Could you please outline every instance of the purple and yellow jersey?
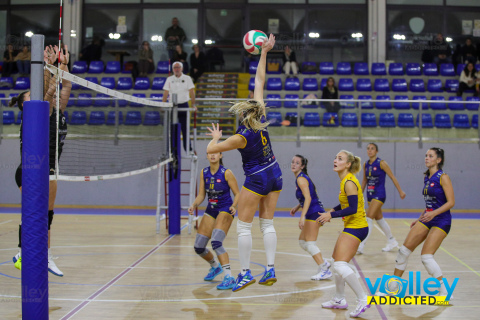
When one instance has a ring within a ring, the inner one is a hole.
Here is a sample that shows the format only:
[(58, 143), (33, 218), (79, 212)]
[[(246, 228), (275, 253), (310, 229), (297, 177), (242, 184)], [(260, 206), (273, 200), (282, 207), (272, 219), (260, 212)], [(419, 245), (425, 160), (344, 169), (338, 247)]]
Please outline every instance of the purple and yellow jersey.
[(223, 208), (229, 208), (233, 203), (230, 193), (230, 188), (227, 181), (226, 182), (225, 173), (228, 169), (220, 165), (220, 166), (216, 173), (212, 175), (209, 167), (203, 168), (203, 177), (205, 184), (205, 190), (207, 194), (208, 198), (208, 204), (206, 212), (216, 211)]
[(364, 199), (360, 183), (356, 177), (352, 173), (348, 173), (342, 180), (340, 184), (340, 188), (339, 201), (342, 209), (348, 208), (348, 200), (347, 195), (345, 191), (345, 185), (347, 181), (352, 181), (356, 185), (358, 192), (358, 200), (357, 211), (355, 214), (343, 217), (341, 218), (344, 222), (344, 228), (350, 228), (355, 229), (368, 227), (368, 223), (366, 219), (366, 213), (364, 207)]
[(365, 174), (367, 181), (367, 197), (369, 200), (374, 197), (382, 198), (386, 198), (385, 186), (385, 182), (386, 172), (382, 170), (380, 164), (382, 160), (380, 158), (376, 158), (376, 159), (371, 165), (369, 161), (366, 161), (364, 166)]
[(316, 188), (309, 176), (307, 175), (303, 172), (301, 172), (298, 176), (295, 182), (296, 184), (296, 197), (303, 209), (305, 198), (301, 190), (298, 185), (298, 178), (302, 177), (306, 179), (308, 182), (309, 191), (311, 199), (311, 202), (309, 207), (307, 213), (308, 214), (312, 213), (325, 212), (323, 206), (323, 205), (319, 199), (316, 190)]
[[(426, 205), (426, 211), (432, 211), (439, 208), (444, 205), (447, 201), (447, 199), (441, 183), (441, 179), (444, 174), (443, 170), (439, 170), (429, 178), (428, 175), (425, 175), (424, 182), (423, 194)], [(440, 215), (450, 215), (450, 210), (448, 210)]]

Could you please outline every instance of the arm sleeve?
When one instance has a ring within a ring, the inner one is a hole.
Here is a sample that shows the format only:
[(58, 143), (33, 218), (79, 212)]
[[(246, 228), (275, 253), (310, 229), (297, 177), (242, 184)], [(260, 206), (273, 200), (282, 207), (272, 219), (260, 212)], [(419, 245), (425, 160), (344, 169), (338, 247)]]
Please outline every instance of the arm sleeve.
[(341, 205), (340, 204), (338, 205), (333, 208), (335, 213), (336, 210), (337, 211), (341, 210)]
[(331, 214), (332, 218), (344, 217), (347, 216), (355, 214), (357, 212), (358, 200), (358, 195), (352, 195), (347, 197), (349, 205), (348, 207), (342, 210), (333, 212)]

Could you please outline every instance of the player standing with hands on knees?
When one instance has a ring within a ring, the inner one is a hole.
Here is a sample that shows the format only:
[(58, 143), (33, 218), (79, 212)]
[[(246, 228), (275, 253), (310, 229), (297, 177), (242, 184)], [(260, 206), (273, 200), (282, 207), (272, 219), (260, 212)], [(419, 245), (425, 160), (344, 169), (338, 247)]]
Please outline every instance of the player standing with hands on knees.
[(276, 231), (273, 225), (273, 219), (276, 206), (283, 183), (281, 169), (273, 152), (267, 128), (268, 124), (265, 115), (265, 104), (263, 99), (265, 80), (267, 53), (275, 46), (275, 38), (272, 33), (268, 40), (264, 41), (261, 48), (261, 54), (256, 73), (254, 95), (254, 99), (237, 103), (232, 106), (229, 111), (239, 116), (240, 124), (235, 135), (220, 143), (222, 132), (217, 125), (212, 124), (212, 129), (208, 128), (212, 139), (207, 147), (207, 153), (217, 153), (238, 149), (242, 158), (244, 172), (246, 176), (245, 182), (240, 192), (239, 200), (237, 230), (238, 238), (239, 258), (241, 266), (241, 272), (238, 276), (233, 291), (239, 291), (256, 282), (250, 271), (250, 258), (252, 247), (252, 236), (251, 231), (253, 219), (256, 211), (259, 210), (260, 226), (263, 236), (267, 260), (267, 269), (258, 284), (271, 286), (277, 281), (274, 266), (277, 241)]

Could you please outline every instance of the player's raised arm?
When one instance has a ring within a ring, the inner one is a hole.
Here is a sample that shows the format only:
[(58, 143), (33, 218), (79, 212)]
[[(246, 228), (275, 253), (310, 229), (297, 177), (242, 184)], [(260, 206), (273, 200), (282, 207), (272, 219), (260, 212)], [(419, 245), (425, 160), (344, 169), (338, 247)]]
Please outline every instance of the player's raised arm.
[(274, 47), (275, 43), (275, 37), (271, 33), (269, 39), (265, 41), (262, 45), (262, 49), (261, 53), (260, 60), (257, 67), (255, 80), (254, 99), (263, 104), (264, 104), (263, 96), (264, 92), (265, 79), (266, 69), (266, 61), (267, 53)]

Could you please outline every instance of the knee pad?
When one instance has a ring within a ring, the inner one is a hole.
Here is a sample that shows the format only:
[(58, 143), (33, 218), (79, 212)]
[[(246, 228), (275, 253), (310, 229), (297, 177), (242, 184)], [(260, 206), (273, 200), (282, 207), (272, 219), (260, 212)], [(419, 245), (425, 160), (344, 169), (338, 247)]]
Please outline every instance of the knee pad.
[(425, 255), (421, 255), (421, 260), (427, 271), (432, 277), (437, 278), (441, 276), (442, 276), (442, 272), (438, 264), (435, 260), (433, 255), (431, 254), (423, 254)]
[(227, 252), (226, 251), (223, 246), (223, 242), (226, 236), (225, 232), (223, 230), (219, 229), (214, 229), (212, 233), (211, 243), (212, 247), (212, 249), (216, 252), (217, 256), (218, 256)]
[(305, 244), (306, 248), (305, 250), (313, 257), (315, 255), (321, 252), (317, 245), (315, 241), (307, 241)]
[(53, 210), (49, 210), (48, 213), (48, 229), (49, 231), (53, 220), (54, 215), (54, 211)]
[(260, 218), (260, 228), (264, 236), (265, 235), (269, 233), (274, 233), (276, 232), (274, 227), (273, 224), (273, 219), (266, 219)]
[(412, 253), (409, 249), (402, 245), (399, 250), (396, 258), (396, 262), (395, 267), (396, 269), (404, 271), (406, 268), (408, 260), (409, 255)]
[(209, 251), (206, 247), (209, 240), (209, 238), (203, 235), (199, 234), (197, 234), (195, 240), (194, 249), (197, 254), (202, 257), (203, 257), (209, 253)]
[(237, 223), (237, 233), (238, 237), (249, 236), (251, 236), (251, 233), (252, 223), (249, 223), (238, 220)]
[(339, 275), (344, 279), (350, 275), (355, 273), (354, 272), (350, 267), (348, 263), (344, 261), (335, 261), (333, 265), (334, 265), (335, 272)]
[(300, 246), (303, 250), (307, 251), (306, 245), (306, 241), (304, 240), (299, 240), (299, 244)]

